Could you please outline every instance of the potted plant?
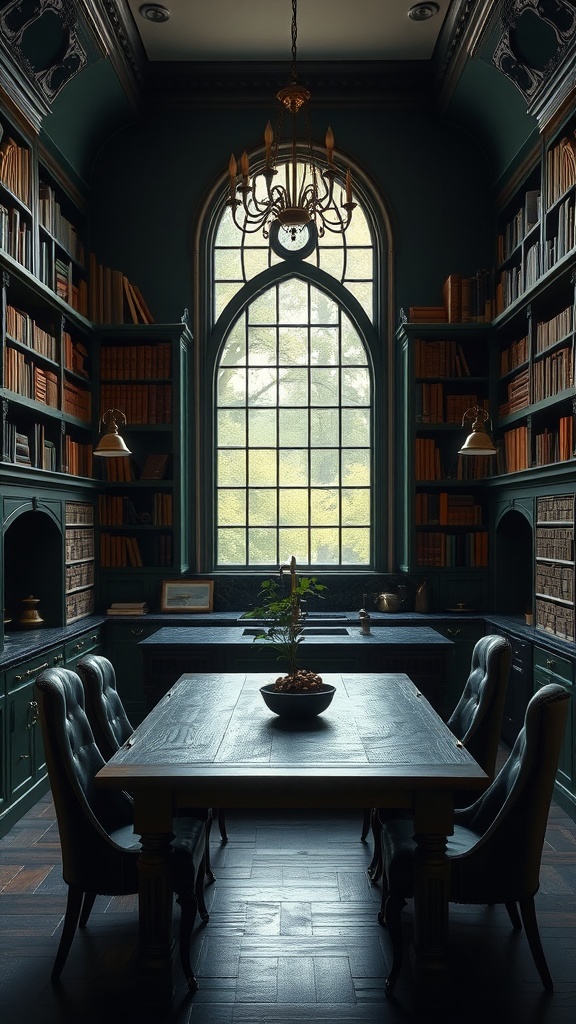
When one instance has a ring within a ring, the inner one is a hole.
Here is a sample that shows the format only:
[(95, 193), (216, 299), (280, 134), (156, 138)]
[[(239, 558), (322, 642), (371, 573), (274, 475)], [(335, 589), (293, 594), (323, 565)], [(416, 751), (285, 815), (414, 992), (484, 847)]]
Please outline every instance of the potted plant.
[[(301, 602), (311, 595), (320, 596), (325, 587), (313, 577), (293, 578), (290, 593), (284, 594), (276, 580), (265, 581), (262, 585), (259, 604), (246, 616), (265, 620), (262, 631), (254, 638), (255, 642), (271, 645), (278, 653), (278, 660), (284, 660), (288, 667), (288, 674), (278, 677), (274, 683), (261, 688), (264, 699), (270, 708), (277, 713), (297, 717), (318, 713), (326, 708), (332, 697), (335, 688), (325, 685), (318, 673), (299, 667), (300, 645), (304, 639), (302, 635), (303, 623), (300, 612)], [(318, 701), (279, 701), (274, 699), (278, 695), (300, 697), (316, 695)]]

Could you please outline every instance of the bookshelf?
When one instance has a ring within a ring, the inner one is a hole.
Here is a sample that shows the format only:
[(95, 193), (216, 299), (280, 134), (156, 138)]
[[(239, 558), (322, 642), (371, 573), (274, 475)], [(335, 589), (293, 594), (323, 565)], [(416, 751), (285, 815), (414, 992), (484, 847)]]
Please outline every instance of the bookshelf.
[(94, 574), (94, 505), (88, 502), (66, 501), (65, 506), (65, 614), (66, 624), (70, 624), (94, 612), (95, 579)]
[(76, 195), (74, 203), (47, 167), (40, 164), (38, 190), (38, 230), (39, 236), (37, 278), (60, 298), (84, 317), (88, 317), (88, 283), (84, 237), (85, 218), (81, 205), (81, 198)]
[(535, 548), (535, 622), (536, 628), (573, 643), (575, 639), (575, 562), (574, 539), (574, 494), (538, 496), (536, 502)]
[[(399, 383), (406, 411), (400, 486), (402, 504), (397, 519), (400, 526), (399, 545), (402, 553), (401, 570), (419, 574), (425, 570), (435, 588), (434, 604), (445, 607), (465, 599), (464, 593), (474, 593), (474, 607), (482, 607), (486, 599), (485, 584), (489, 560), (488, 515), (484, 486), (485, 478), (493, 469), (490, 458), (458, 456), (458, 450), (467, 436), (462, 421), (464, 413), (475, 405), (488, 407), (490, 328), (479, 323), (449, 323), (427, 324), (411, 322), (401, 325), (397, 333)], [(470, 577), (476, 577), (470, 592)]]
[(188, 394), (191, 338), (188, 328), (182, 323), (174, 325), (129, 324), (119, 327), (99, 327), (99, 415), (111, 408), (121, 409), (127, 421), (122, 434), (132, 454), (123, 458), (95, 460), (102, 481), (98, 501), (98, 562), (102, 593), (101, 600), (107, 607), (114, 601), (143, 599), (153, 607), (158, 605), (159, 581), (187, 567), (189, 542), (186, 487)]

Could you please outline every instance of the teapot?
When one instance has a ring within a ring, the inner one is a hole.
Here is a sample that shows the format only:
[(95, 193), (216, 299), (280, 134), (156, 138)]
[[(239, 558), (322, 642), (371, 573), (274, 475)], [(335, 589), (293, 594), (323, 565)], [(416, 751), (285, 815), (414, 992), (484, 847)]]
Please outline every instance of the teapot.
[(393, 613), (398, 611), (406, 598), (406, 587), (400, 584), (397, 589), (399, 593), (391, 592), (382, 593), (374, 595), (376, 607), (378, 611)]

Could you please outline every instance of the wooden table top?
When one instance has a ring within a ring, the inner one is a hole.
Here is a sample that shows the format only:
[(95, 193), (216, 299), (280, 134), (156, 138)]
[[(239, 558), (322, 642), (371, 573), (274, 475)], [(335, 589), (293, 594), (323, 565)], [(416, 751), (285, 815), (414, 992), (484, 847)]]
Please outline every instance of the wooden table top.
[(99, 784), (134, 791), (172, 789), (175, 804), (187, 805), (192, 798), (197, 806), (363, 807), (384, 804), (384, 794), (389, 805), (410, 806), (413, 791), (483, 788), (486, 776), (405, 674), (326, 674), (323, 681), (337, 686), (333, 701), (322, 715), (303, 724), (282, 720), (268, 710), (258, 688), (270, 680), (269, 674), (200, 673), (182, 676), (98, 775)]

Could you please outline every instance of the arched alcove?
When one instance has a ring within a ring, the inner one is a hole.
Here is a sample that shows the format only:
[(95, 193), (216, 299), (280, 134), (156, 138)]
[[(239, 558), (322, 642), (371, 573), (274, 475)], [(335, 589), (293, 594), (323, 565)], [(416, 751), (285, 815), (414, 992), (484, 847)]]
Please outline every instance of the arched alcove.
[(532, 524), (524, 513), (518, 509), (511, 509), (504, 513), (497, 523), (495, 541), (496, 570), (495, 611), (500, 614), (522, 615), (532, 610), (533, 578), (533, 535)]
[(62, 564), (64, 556), (62, 531), (53, 518), (42, 510), (26, 510), (15, 517), (4, 531), (4, 560), (5, 570), (4, 593), (5, 614), (12, 619), (9, 629), (16, 629), (24, 607), (22, 602), (25, 597), (32, 595), (40, 600), (36, 607), (43, 621), (43, 626), (60, 626), (63, 622), (63, 593)]

